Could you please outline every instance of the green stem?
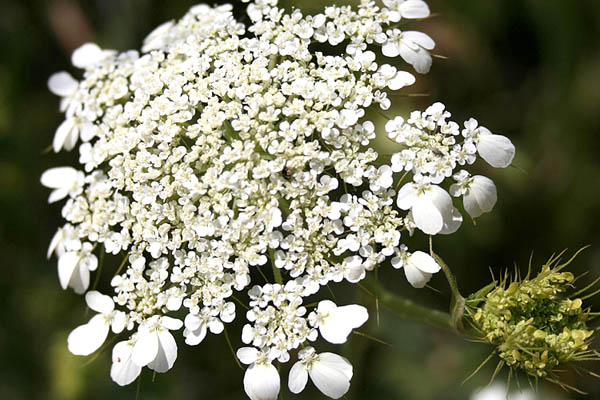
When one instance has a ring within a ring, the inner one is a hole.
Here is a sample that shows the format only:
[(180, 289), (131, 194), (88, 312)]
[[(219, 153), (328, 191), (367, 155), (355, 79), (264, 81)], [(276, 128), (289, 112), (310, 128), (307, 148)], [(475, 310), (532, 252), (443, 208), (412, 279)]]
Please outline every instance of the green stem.
[[(458, 333), (456, 326), (452, 322), (452, 316), (448, 313), (422, 306), (406, 298), (397, 295), (380, 286), (377, 287), (379, 303), (399, 317), (419, 322), (438, 328)], [(375, 291), (376, 286), (372, 279), (367, 278), (361, 282), (365, 289), (372, 295)]]
[(272, 263), (272, 267), (275, 281), (277, 282), (275, 283), (283, 284), (283, 281), (280, 269), (278, 268), (273, 264)]
[(447, 280), (451, 290), (451, 301), (450, 305), (451, 321), (452, 325), (459, 331), (464, 332), (465, 330), (462, 321), (464, 315), (465, 305), (465, 299), (460, 293), (456, 279), (449, 267), (446, 264), (438, 255), (433, 252), (432, 238), (431, 235), (429, 239), (430, 249), (430, 254), (440, 266)]

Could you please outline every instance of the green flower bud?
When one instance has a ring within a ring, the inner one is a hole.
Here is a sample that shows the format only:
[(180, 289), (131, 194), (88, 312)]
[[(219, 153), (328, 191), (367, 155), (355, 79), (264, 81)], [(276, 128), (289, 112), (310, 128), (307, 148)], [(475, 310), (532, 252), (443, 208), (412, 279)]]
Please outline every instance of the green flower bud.
[(587, 326), (590, 310), (583, 305), (582, 291), (573, 293), (573, 282), (575, 278), (573, 274), (562, 270), (574, 259), (577, 254), (566, 263), (560, 264), (560, 255), (551, 258), (533, 279), (528, 272), (526, 277), (509, 281), (507, 275), (499, 282), (490, 285), (467, 298), (463, 323), (477, 336), (483, 341), (496, 345), (496, 351), (502, 363), (536, 377), (544, 378), (558, 383), (556, 373), (559, 368), (570, 362), (585, 360), (600, 360), (599, 354), (589, 348), (594, 331)]

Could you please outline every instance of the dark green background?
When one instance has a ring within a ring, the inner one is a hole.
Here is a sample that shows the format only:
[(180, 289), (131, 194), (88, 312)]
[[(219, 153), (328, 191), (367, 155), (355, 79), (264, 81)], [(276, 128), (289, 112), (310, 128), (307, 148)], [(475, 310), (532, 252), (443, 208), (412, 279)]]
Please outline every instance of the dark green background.
[[(469, 293), (490, 282), (490, 269), (495, 275), (516, 263), (524, 267), (532, 251), (537, 266), (553, 253), (568, 247), (571, 252), (586, 244), (592, 244), (572, 266), (577, 275), (589, 271), (581, 283), (600, 276), (600, 47), (600, 3), (596, 0), (456, 0), (450, 1), (430, 0), (430, 7), (440, 16), (413, 26), (430, 34), (438, 43), (435, 52), (449, 59), (436, 59), (431, 74), (421, 78), (412, 92), (430, 93), (429, 97), (394, 98), (402, 114), (440, 99), (447, 105), (459, 122), (472, 116), (497, 133), (509, 136), (517, 146), (516, 167), (503, 170), (480, 169), (495, 180), (500, 196), (494, 212), (479, 219), (476, 228), (467, 220), (455, 236), (435, 238), (437, 250), (456, 272), (463, 291)], [(182, 16), (194, 2), (181, 0), (3, 1), (0, 10), (0, 253), (3, 267), (0, 282), (0, 399), (135, 399), (136, 386), (120, 388), (109, 379), (110, 360), (107, 352), (91, 363), (67, 353), (66, 338), (70, 330), (86, 320), (83, 299), (69, 291), (63, 293), (58, 283), (55, 260), (45, 260), (46, 247), (60, 221), (60, 206), (46, 204), (48, 191), (39, 185), (39, 176), (46, 168), (75, 163), (76, 155), (44, 153), (60, 121), (57, 99), (45, 87), (51, 73), (66, 69), (76, 74), (69, 61), (70, 52), (85, 40), (94, 40), (104, 47), (122, 50), (138, 47), (146, 33), (161, 22)], [(467, 399), (474, 388), (485, 384), (491, 373), (491, 365), (462, 387), (460, 383), (487, 355), (491, 348), (382, 313), (379, 329), (373, 316), (364, 330), (392, 344), (391, 348), (356, 336), (341, 350), (356, 366), (349, 399)], [(156, 376), (155, 383), (147, 369), (142, 373), (141, 399), (242, 399), (242, 371), (236, 368), (222, 336), (209, 336), (200, 347), (188, 348), (178, 336), (179, 358), (170, 373)], [(440, 273), (430, 283), (442, 292), (410, 289), (402, 275), (388, 269), (382, 272), (387, 286), (434, 307), (447, 307), (447, 287)], [(563, 378), (591, 394), (588, 398), (600, 398), (600, 381), (570, 373)], [(347, 301), (355, 301), (359, 294), (340, 285), (334, 289)], [(293, 3), (308, 12), (316, 12), (316, 4), (306, 0)], [(311, 384), (300, 399), (321, 398)], [(423, 239), (413, 238), (413, 246), (424, 246)], [(562, 395), (556, 388), (548, 387), (547, 391)], [(600, 363), (589, 366), (600, 373)]]

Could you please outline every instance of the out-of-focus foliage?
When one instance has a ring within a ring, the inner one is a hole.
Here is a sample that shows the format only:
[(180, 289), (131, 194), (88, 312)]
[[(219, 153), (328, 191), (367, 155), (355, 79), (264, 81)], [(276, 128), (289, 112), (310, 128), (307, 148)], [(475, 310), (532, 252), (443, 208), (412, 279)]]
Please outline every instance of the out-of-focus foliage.
[[(429, 0), (431, 9), (440, 15), (418, 25), (438, 42), (435, 52), (449, 59), (437, 59), (431, 72), (407, 92), (430, 95), (394, 99), (403, 106), (387, 112), (390, 116), (426, 106), (435, 100), (443, 101), (459, 120), (474, 116), (493, 131), (510, 137), (517, 147), (516, 167), (500, 171), (484, 170), (498, 185), (499, 201), (494, 212), (479, 219), (476, 226), (465, 222), (459, 233), (447, 238), (435, 238), (436, 250), (455, 271), (464, 294), (490, 283), (490, 269), (496, 276), (517, 261), (524, 269), (532, 249), (538, 266), (554, 251), (592, 244), (571, 266), (575, 276), (590, 271), (579, 283), (600, 275), (600, 1), (524, 0), (453, 1)], [(0, 287), (1, 320), (0, 327), (0, 399), (134, 399), (137, 385), (119, 389), (109, 378), (110, 356), (107, 351), (91, 362), (68, 354), (66, 344), (67, 333), (86, 319), (83, 300), (71, 292), (63, 292), (58, 285), (55, 260), (45, 260), (47, 244), (59, 223), (60, 206), (46, 204), (46, 192), (39, 183), (40, 173), (49, 167), (75, 163), (77, 154), (51, 155), (45, 152), (60, 121), (57, 99), (45, 88), (50, 73), (69, 68), (69, 53), (84, 41), (95, 40), (104, 47), (123, 50), (138, 47), (146, 33), (163, 21), (181, 16), (194, 2), (187, 0), (76, 1), (72, 0), (3, 0), (0, 15), (0, 248), (3, 259), (3, 272)], [(392, 344), (391, 348), (357, 336), (343, 349), (357, 368), (348, 399), (466, 399), (475, 387), (486, 384), (494, 366), (487, 367), (463, 386), (459, 384), (487, 355), (491, 348), (400, 319), (382, 310), (378, 328), (374, 311), (366, 331)], [(180, 341), (179, 360), (169, 374), (152, 377), (147, 371), (141, 376), (141, 399), (178, 398), (241, 399), (241, 370), (236, 368), (222, 336), (210, 337), (199, 347), (189, 348)], [(412, 289), (388, 267), (381, 271), (385, 285), (430, 306), (446, 307), (449, 292), (441, 274), (430, 283), (442, 292)], [(562, 379), (590, 393), (589, 398), (600, 398), (599, 381), (568, 372)], [(292, 3), (307, 12), (315, 12), (322, 4), (303, 0)], [(349, 300), (360, 294), (346, 292), (341, 284), (333, 288), (338, 296)], [(313, 387), (298, 398), (319, 398)], [(412, 238), (411, 245), (426, 247), (425, 238)], [(116, 268), (115, 260), (106, 259), (106, 268)], [(553, 386), (544, 389), (562, 395)]]

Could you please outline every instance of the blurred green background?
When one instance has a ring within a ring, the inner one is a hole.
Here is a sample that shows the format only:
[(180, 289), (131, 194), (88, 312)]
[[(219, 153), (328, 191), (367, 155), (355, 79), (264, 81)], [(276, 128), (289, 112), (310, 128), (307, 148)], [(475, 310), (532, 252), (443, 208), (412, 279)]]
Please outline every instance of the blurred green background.
[[(575, 274), (589, 273), (580, 280), (587, 283), (600, 275), (600, 5), (597, 0), (452, 0), (429, 0), (429, 4), (438, 17), (411, 25), (430, 34), (437, 42), (436, 53), (449, 59), (436, 59), (431, 74), (421, 78), (411, 92), (430, 94), (426, 97), (396, 97), (397, 113), (425, 107), (435, 100), (443, 101), (459, 122), (473, 116), (490, 129), (511, 138), (517, 147), (516, 168), (501, 170), (481, 169), (496, 182), (500, 198), (494, 212), (479, 219), (476, 227), (467, 220), (455, 236), (435, 238), (436, 249), (455, 271), (464, 293), (470, 293), (490, 282), (490, 270), (496, 275), (516, 262), (524, 269), (533, 250), (535, 265), (539, 265), (553, 253), (568, 247), (570, 253), (587, 244), (593, 245), (572, 264)], [(68, 61), (73, 49), (92, 39), (104, 47), (122, 50), (139, 47), (144, 36), (161, 22), (182, 16), (194, 2), (187, 0), (106, 0), (82, 1), (3, 0), (0, 15), (0, 249), (3, 260), (3, 275), (0, 281), (0, 399), (135, 399), (136, 385), (120, 389), (109, 377), (110, 355), (107, 351), (91, 362), (68, 354), (65, 339), (72, 328), (86, 321), (84, 300), (70, 291), (62, 292), (58, 283), (55, 259), (45, 260), (46, 247), (60, 222), (60, 205), (47, 205), (48, 191), (39, 185), (39, 175), (49, 167), (76, 163), (76, 155), (44, 153), (61, 121), (57, 98), (46, 89), (47, 78), (54, 72), (65, 69), (77, 74)], [(382, 310), (379, 328), (372, 317), (365, 331), (392, 344), (391, 348), (357, 336), (340, 350), (355, 364), (355, 373), (348, 399), (467, 399), (475, 388), (486, 384), (495, 364), (485, 368), (474, 378), (461, 386), (460, 382), (488, 355), (490, 348), (415, 323), (403, 321)], [(145, 369), (139, 387), (141, 399), (242, 399), (242, 371), (236, 368), (222, 336), (209, 336), (200, 347), (186, 347), (178, 335), (179, 358), (171, 372), (154, 377)], [(432, 307), (446, 308), (448, 291), (441, 273), (430, 284), (441, 291), (411, 289), (396, 271), (383, 270), (385, 285)], [(543, 391), (562, 398), (600, 398), (600, 381), (568, 372), (563, 379), (589, 393), (588, 397), (566, 394), (555, 387), (545, 386)], [(309, 0), (285, 3), (313, 13), (321, 6)], [(360, 295), (339, 285), (339, 294), (350, 302)], [(322, 398), (311, 384), (299, 399)], [(425, 246), (424, 238), (412, 238), (413, 246)], [(598, 363), (589, 366), (600, 373)], [(599, 309), (599, 298), (592, 300)]]

